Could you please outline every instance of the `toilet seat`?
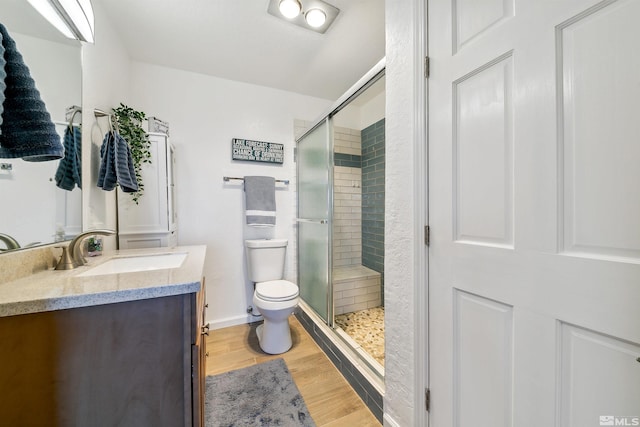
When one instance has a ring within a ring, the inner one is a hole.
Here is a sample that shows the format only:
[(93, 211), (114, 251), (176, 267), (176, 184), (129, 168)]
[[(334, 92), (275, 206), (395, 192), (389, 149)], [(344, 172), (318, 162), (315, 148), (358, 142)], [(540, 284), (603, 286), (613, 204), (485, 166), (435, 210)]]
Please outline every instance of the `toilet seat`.
[(256, 283), (255, 294), (257, 297), (265, 301), (277, 302), (293, 300), (299, 296), (299, 289), (294, 283), (284, 280), (273, 280), (269, 281)]

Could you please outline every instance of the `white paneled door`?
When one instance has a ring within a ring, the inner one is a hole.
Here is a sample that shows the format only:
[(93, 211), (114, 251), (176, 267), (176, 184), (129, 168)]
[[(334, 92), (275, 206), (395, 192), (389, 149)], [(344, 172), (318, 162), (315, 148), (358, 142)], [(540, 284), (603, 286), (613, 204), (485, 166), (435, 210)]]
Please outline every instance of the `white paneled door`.
[(591, 427), (640, 424), (640, 0), (428, 0), (428, 26), (431, 73), (429, 80), (429, 221), (432, 235), (429, 253), (429, 369), (431, 396), (430, 426), (435, 427)]

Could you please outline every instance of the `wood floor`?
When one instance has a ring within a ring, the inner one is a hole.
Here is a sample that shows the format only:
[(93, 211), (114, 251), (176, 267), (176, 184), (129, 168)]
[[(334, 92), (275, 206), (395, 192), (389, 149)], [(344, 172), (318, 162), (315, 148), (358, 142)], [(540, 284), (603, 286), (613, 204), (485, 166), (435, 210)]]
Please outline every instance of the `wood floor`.
[(257, 364), (279, 357), (284, 359), (316, 425), (320, 427), (327, 426), (364, 427), (381, 425), (340, 373), (320, 349), (294, 316), (290, 316), (293, 345), (292, 349), (281, 355), (267, 355), (260, 349), (255, 332), (256, 324), (235, 326), (211, 331), (206, 342), (208, 353), (206, 375), (213, 375)]

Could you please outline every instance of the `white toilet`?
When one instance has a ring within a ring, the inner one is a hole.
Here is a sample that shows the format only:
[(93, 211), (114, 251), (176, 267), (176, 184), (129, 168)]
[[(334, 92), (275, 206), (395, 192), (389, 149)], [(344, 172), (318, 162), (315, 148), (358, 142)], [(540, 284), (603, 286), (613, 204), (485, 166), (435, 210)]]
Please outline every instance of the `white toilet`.
[(286, 248), (288, 243), (286, 239), (271, 239), (269, 240), (245, 240), (249, 280), (255, 283), (255, 290), (253, 298), (253, 304), (263, 316), (265, 322), (257, 328), (257, 335), (261, 349), (270, 354), (279, 354), (288, 351), (292, 345), (291, 335), (288, 320), (298, 303), (299, 290), (297, 285), (283, 279)]

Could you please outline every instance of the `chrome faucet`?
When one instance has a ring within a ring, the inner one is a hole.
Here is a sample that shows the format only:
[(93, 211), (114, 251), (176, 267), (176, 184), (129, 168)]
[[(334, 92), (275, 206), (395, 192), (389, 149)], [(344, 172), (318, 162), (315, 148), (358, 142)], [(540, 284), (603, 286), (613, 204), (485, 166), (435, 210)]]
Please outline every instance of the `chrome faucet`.
[(6, 234), (0, 233), (0, 241), (4, 242), (6, 246), (6, 249), (0, 249), (0, 251), (3, 251), (16, 249), (20, 248), (20, 246), (18, 242), (12, 237)]
[(63, 252), (61, 257), (55, 269), (58, 270), (69, 270), (86, 264), (86, 261), (83, 256), (82, 251), (82, 243), (85, 239), (94, 235), (99, 235), (108, 236), (116, 234), (116, 231), (105, 229), (96, 229), (94, 230), (90, 230), (79, 234), (70, 242), (68, 246), (62, 248)]

